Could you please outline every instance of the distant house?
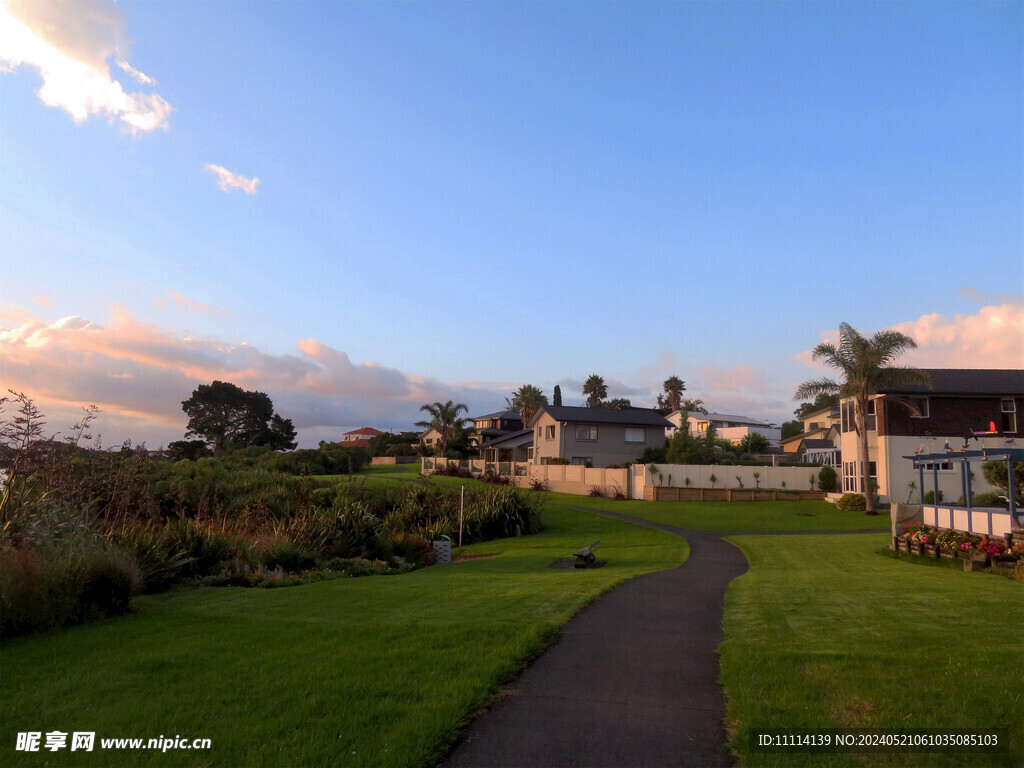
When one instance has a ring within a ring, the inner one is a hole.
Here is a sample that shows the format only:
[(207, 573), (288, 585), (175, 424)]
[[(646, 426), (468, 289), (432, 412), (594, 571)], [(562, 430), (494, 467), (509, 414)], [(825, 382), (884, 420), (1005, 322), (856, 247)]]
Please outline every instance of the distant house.
[(836, 405), (826, 407), (805, 415), (802, 419), (803, 432), (779, 441), (784, 453), (795, 454), (799, 460), (828, 464), (838, 469), (841, 445), (840, 434), (840, 407)]
[(599, 468), (639, 459), (647, 448), (660, 448), (664, 446), (665, 430), (673, 425), (653, 409), (637, 408), (614, 409), (547, 405), (541, 408), (533, 417), (528, 426), (533, 434), (533, 464), (549, 464), (551, 459), (557, 457), (568, 459), (572, 465), (589, 465)]
[(347, 447), (368, 447), (370, 438), (385, 433), (372, 427), (363, 427), (343, 434), (341, 439), (337, 444)]
[(702, 437), (706, 432), (709, 425), (714, 424), (718, 438), (727, 440), (734, 445), (738, 445), (747, 435), (755, 432), (765, 437), (771, 446), (778, 447), (781, 437), (781, 430), (762, 421), (745, 416), (715, 413), (687, 412), (676, 410), (666, 417), (671, 423), (671, 427), (666, 430), (666, 436), (670, 438), (681, 425), (685, 419), (691, 434), (696, 437)]
[(522, 417), (517, 411), (505, 410), (476, 417), (472, 417), (473, 427), (469, 434), (470, 445), (480, 448), (485, 443), (523, 429)]
[[(867, 421), (870, 478), (876, 483), (881, 500), (905, 501), (910, 492), (908, 483), (919, 480), (912, 463), (902, 458), (916, 453), (931, 454), (962, 449), (966, 440), (972, 448), (1005, 444), (1015, 445), (1021, 433), (1021, 415), (1024, 410), (1024, 369), (921, 369), (931, 377), (932, 386), (906, 385), (881, 389), (869, 402)], [(842, 454), (841, 488), (848, 492), (863, 492), (858, 441), (855, 429), (853, 399), (840, 401), (840, 430)], [(954, 500), (960, 492), (959, 462), (948, 461), (926, 467), (926, 473), (938, 477), (940, 490)], [(976, 493), (991, 490), (979, 476), (973, 484)]]

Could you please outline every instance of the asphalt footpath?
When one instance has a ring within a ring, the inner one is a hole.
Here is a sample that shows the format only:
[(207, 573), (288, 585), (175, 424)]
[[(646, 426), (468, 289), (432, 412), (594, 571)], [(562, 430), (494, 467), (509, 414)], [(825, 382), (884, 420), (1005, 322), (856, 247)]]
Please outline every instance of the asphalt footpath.
[(600, 767), (731, 766), (723, 725), (725, 703), (717, 678), (719, 668), (716, 649), (723, 639), (722, 621), (724, 593), (730, 581), (748, 570), (743, 552), (721, 539), (722, 533), (688, 531), (619, 514), (586, 509), (685, 536), (692, 552), (682, 568), (642, 575), (605, 594), (574, 616), (564, 627), (559, 639), (502, 691), (491, 708), (474, 720), (462, 741), (441, 765), (447, 768), (483, 767), (520, 768)]

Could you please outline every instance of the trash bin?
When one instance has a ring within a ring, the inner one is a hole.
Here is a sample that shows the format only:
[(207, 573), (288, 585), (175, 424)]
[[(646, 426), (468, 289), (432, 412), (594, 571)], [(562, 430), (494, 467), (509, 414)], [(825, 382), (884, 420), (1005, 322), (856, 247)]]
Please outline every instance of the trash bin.
[(432, 542), (435, 561), (436, 564), (447, 564), (451, 563), (451, 539), (447, 536), (442, 536), (440, 540), (436, 540)]

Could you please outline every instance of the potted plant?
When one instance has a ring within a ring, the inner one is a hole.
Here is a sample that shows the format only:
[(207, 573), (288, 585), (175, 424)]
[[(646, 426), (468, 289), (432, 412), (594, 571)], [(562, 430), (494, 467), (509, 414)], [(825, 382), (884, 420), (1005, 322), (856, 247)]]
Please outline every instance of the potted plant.
[(945, 529), (938, 532), (936, 536), (936, 543), (939, 549), (939, 557), (950, 559), (955, 559), (956, 555), (956, 551), (959, 546), (958, 536), (955, 531), (949, 529)]

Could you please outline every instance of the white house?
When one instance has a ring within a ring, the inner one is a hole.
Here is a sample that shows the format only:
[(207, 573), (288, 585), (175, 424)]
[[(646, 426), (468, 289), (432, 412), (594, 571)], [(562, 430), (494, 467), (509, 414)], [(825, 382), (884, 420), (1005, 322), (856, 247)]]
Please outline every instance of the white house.
[(778, 447), (781, 439), (781, 429), (753, 418), (737, 415), (715, 413), (685, 412), (678, 410), (665, 417), (674, 425), (666, 430), (666, 436), (670, 438), (681, 426), (683, 419), (687, 421), (690, 434), (698, 438), (705, 434), (710, 424), (714, 424), (718, 438), (728, 440), (734, 445), (738, 445), (748, 434), (757, 433), (766, 438), (772, 447)]

